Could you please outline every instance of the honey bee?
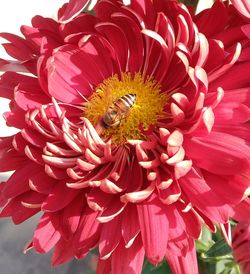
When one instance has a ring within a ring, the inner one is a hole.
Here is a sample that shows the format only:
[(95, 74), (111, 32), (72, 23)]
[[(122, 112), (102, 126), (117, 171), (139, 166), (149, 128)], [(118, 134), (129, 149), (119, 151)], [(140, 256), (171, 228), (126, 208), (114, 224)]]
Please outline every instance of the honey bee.
[(123, 119), (127, 118), (129, 115), (130, 110), (134, 104), (136, 99), (136, 94), (127, 94), (114, 100), (112, 104), (108, 107), (107, 111), (104, 114), (101, 119), (101, 123), (102, 125), (105, 129), (115, 127), (119, 125)]

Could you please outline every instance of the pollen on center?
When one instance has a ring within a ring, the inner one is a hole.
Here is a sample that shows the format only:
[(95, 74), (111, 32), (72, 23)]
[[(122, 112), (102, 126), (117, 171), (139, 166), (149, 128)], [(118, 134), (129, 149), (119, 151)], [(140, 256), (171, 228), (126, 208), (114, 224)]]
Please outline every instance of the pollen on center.
[[(107, 139), (111, 138), (113, 143), (118, 144), (126, 143), (127, 140), (136, 139), (145, 139), (142, 130), (147, 130), (152, 125), (156, 125), (159, 118), (164, 116), (164, 107), (167, 101), (167, 96), (161, 92), (160, 86), (151, 78), (145, 78), (140, 73), (136, 73), (133, 77), (130, 73), (123, 73), (121, 79), (116, 75), (106, 79), (95, 90), (85, 107), (84, 114), (96, 128), (101, 128), (99, 133), (103, 139)], [(106, 117), (110, 112), (113, 108), (118, 114), (111, 118), (117, 119), (117, 123), (103, 123), (103, 117)], [(129, 97), (128, 95), (134, 95), (135, 101), (126, 107), (122, 108), (122, 100), (118, 99)]]

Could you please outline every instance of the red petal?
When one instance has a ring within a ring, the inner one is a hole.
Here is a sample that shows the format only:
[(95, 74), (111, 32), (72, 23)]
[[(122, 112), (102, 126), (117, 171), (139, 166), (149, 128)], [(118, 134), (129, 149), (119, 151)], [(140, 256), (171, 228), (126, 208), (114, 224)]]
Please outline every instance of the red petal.
[[(14, 198), (15, 199), (10, 200), (8, 204), (4, 207), (0, 215), (0, 217), (12, 217), (13, 221), (15, 224), (19, 224), (25, 221), (40, 211), (40, 207), (38, 208), (28, 208), (23, 206), (21, 202), (26, 198), (28, 197), (29, 199), (30, 192), (28, 192), (24, 194)], [(38, 199), (38, 203), (40, 203), (41, 202), (41, 197), (37, 197), (40, 199), (40, 202)]]
[(100, 223), (104, 223), (108, 222), (113, 219), (117, 217), (123, 211), (126, 206), (126, 204), (121, 202), (119, 198), (113, 198), (112, 202), (112, 206), (110, 206), (105, 210), (102, 213), (100, 217), (98, 217), (98, 221), (102, 222)]
[(202, 212), (212, 220), (218, 222), (223, 223), (227, 222), (229, 216), (231, 212), (231, 208), (221, 200), (220, 196), (216, 196), (216, 193), (210, 188), (202, 177), (193, 169), (184, 177), (180, 178), (179, 182), (182, 189), (188, 197), (189, 201)]
[(75, 17), (86, 7), (90, 0), (70, 0), (68, 4), (67, 3), (66, 8), (59, 18), (59, 20), (61, 23), (65, 23), (69, 21)]
[(14, 88), (19, 84), (22, 83), (26, 83), (27, 86), (38, 86), (38, 82), (36, 78), (12, 72), (7, 72), (2, 75), (1, 76), (0, 81), (0, 85), (1, 89), (0, 90), (0, 94), (1, 96), (9, 99), (13, 99)]
[[(88, 33), (92, 33), (96, 32), (95, 30), (95, 26), (99, 21), (97, 17), (91, 15), (86, 13), (82, 13), (73, 20), (65, 24), (60, 25), (60, 32), (61, 34), (67, 42), (73, 37), (74, 37), (74, 34), (80, 38), (82, 38), (84, 34)], [(78, 42), (79, 39), (76, 41)]]
[(168, 219), (165, 208), (166, 206), (161, 203), (155, 195), (152, 195), (151, 199), (137, 206), (140, 226), (141, 230), (143, 244), (145, 248), (146, 255), (150, 262), (155, 265), (162, 261), (165, 254), (168, 238)]
[[(246, 192), (250, 186), (250, 184), (249, 179), (245, 177), (240, 175), (233, 176), (227, 177), (229, 176), (220, 176), (209, 173), (204, 173), (206, 182), (217, 195), (217, 196), (221, 197), (221, 200), (230, 205), (234, 205), (238, 204), (241, 200), (245, 198), (246, 194)], [(225, 186), (227, 189), (226, 193), (225, 191)]]
[(143, 63), (143, 40), (141, 35), (141, 31), (137, 24), (135, 23), (136, 22), (124, 14), (120, 13), (117, 13), (112, 16), (112, 20), (122, 29), (126, 37), (128, 37), (127, 42), (128, 40), (129, 47), (128, 70), (132, 73), (140, 71), (141, 68)]
[[(17, 152), (12, 146), (13, 136), (9, 137), (4, 137), (0, 138), (0, 172), (10, 171), (13, 170), (17, 170), (28, 162), (30, 163), (30, 162), (24, 155)], [(18, 135), (19, 134), (15, 135), (18, 136)]]
[(208, 37), (212, 36), (214, 33), (218, 33), (222, 31), (225, 27), (227, 23), (228, 17), (228, 11), (224, 4), (220, 1), (216, 1), (212, 8), (204, 11), (197, 16), (195, 21), (198, 26), (199, 31), (204, 34)]
[(193, 240), (189, 239), (186, 240), (189, 241), (192, 246), (192, 247), (186, 255), (187, 256), (176, 256), (173, 254), (169, 252), (169, 254), (167, 251), (166, 257), (169, 264), (173, 273), (173, 274), (188, 273), (192, 274), (190, 273), (196, 274), (194, 273), (199, 273), (198, 269), (198, 265), (197, 261), (196, 252), (195, 246)]
[(122, 216), (122, 221), (121, 230), (123, 238), (125, 242), (126, 246), (130, 248), (130, 246), (133, 242), (135, 237), (139, 234), (140, 230), (140, 228), (138, 220), (138, 216), (137, 211), (135, 205), (128, 204), (125, 209)]
[(202, 221), (200, 217), (198, 217), (198, 214), (191, 210), (187, 212), (183, 212), (180, 210), (179, 209), (179, 213), (185, 224), (186, 228), (185, 231), (186, 229), (187, 234), (191, 236), (195, 239), (197, 239), (200, 237), (201, 233), (202, 225)]
[(32, 170), (32, 173), (35, 174), (40, 171), (41, 167), (31, 162), (27, 162), (24, 166), (16, 170), (11, 176), (6, 183), (6, 184), (3, 190), (4, 197), (9, 198), (17, 196), (29, 190), (30, 189), (29, 184), (29, 178), (31, 175), (30, 171)]
[(236, 206), (234, 208), (234, 216), (231, 216), (238, 221), (246, 220), (249, 219), (250, 213), (250, 200), (248, 197), (247, 199), (243, 201)]
[[(75, 46), (71, 45), (67, 45), (58, 49), (51, 58), (47, 61), (48, 73), (48, 84), (49, 94), (59, 100), (63, 102), (70, 103), (78, 103), (83, 101), (81, 94), (86, 97), (90, 95), (92, 90), (90, 84), (96, 86), (102, 82), (104, 78), (100, 73), (97, 65), (93, 62), (90, 55), (81, 50)], [(88, 67), (84, 66), (88, 62)]]
[(77, 250), (82, 249), (86, 252), (97, 244), (97, 242), (100, 236), (100, 224), (96, 219), (99, 213), (98, 211), (94, 211), (87, 207), (82, 212), (81, 219), (77, 230), (74, 237), (74, 244)]
[(238, 11), (239, 13), (248, 18), (250, 18), (250, 4), (248, 0), (232, 0), (232, 3)]
[(23, 38), (20, 37), (14, 34), (8, 33), (0, 33), (0, 37), (1, 37), (9, 41), (11, 43), (5, 44), (3, 44), (4, 47), (7, 53), (14, 58), (19, 60), (22, 61), (26, 61), (34, 58), (34, 53), (38, 53), (39, 52), (35, 50), (37, 49), (31, 45), (33, 44), (31, 44)]
[[(27, 111), (33, 109), (38, 108), (43, 104), (45, 104), (49, 102), (49, 100), (47, 96), (43, 93), (41, 89), (38, 89), (39, 93), (35, 90), (34, 86), (32, 87), (26, 85), (22, 85), (20, 84), (15, 90), (15, 100), (18, 106), (24, 110)], [(32, 89), (32, 91), (30, 90), (28, 89)]]
[(238, 174), (244, 171), (248, 166), (250, 150), (243, 140), (239, 138), (232, 135), (216, 132), (212, 132), (207, 136), (200, 138), (194, 138), (190, 139), (186, 138), (183, 146), (186, 152), (186, 155), (192, 160), (195, 165), (208, 171), (216, 174), (223, 175), (227, 175)]
[(37, 252), (44, 253), (48, 252), (51, 248), (53, 248), (58, 241), (59, 241), (61, 236), (58, 230), (59, 223), (59, 219), (57, 215), (45, 213), (41, 218), (34, 234), (33, 240), (34, 246)]
[(186, 225), (184, 222), (184, 220), (175, 206), (176, 205), (170, 205), (166, 207), (166, 214), (168, 217), (169, 224), (168, 239), (168, 252), (178, 256), (185, 256), (187, 253), (189, 249), (189, 245), (187, 241), (186, 240), (188, 236), (186, 230)]
[(103, 224), (102, 230), (99, 242), (99, 248), (100, 258), (105, 259), (109, 258), (112, 253), (114, 250), (118, 245), (122, 238), (121, 237), (121, 218), (122, 217), (118, 216), (106, 224)]
[(101, 23), (97, 24), (96, 28), (101, 34), (106, 36), (112, 47), (114, 49), (115, 55), (119, 64), (121, 70), (125, 70), (128, 58), (128, 53), (129, 55), (128, 48), (128, 42), (124, 32), (123, 32), (121, 28), (114, 24), (109, 22), (110, 23), (104, 22), (106, 23)]
[(31, 128), (26, 128), (22, 130), (21, 133), (22, 136), (26, 141), (35, 146), (43, 149), (45, 146), (47, 141), (48, 141), (45, 137), (40, 134), (35, 130)]
[(65, 239), (70, 239), (76, 231), (78, 227), (84, 204), (82, 200), (82, 195), (80, 195), (76, 198), (63, 210), (61, 218), (61, 224), (63, 237), (67, 238)]
[(119, 244), (112, 255), (111, 263), (112, 273), (121, 274), (136, 274), (141, 273), (144, 259), (144, 254), (145, 252), (141, 241), (141, 237), (137, 237), (135, 241), (131, 247), (129, 248), (125, 248), (125, 244), (122, 240)]
[(79, 191), (72, 189), (67, 187), (65, 183), (61, 182), (58, 182), (50, 192), (47, 198), (42, 205), (42, 209), (46, 211), (51, 211), (51, 212), (60, 210), (67, 206), (76, 196), (79, 192)]
[(110, 274), (111, 272), (111, 259), (107, 259), (105, 260), (99, 259), (98, 261), (97, 272), (95, 273), (100, 274)]
[(58, 243), (56, 245), (53, 253), (52, 260), (52, 265), (55, 266), (65, 263), (71, 260), (74, 256), (74, 250), (72, 247), (72, 241), (65, 241), (64, 239), (60, 239)]

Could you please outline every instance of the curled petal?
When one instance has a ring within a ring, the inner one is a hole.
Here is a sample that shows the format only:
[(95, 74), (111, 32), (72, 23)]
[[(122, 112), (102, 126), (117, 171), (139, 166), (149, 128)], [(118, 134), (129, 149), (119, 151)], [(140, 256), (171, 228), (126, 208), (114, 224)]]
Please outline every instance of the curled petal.
[(178, 179), (184, 176), (191, 170), (192, 166), (192, 161), (190, 160), (186, 160), (179, 162), (174, 166), (175, 178)]
[(102, 213), (100, 217), (97, 218), (99, 222), (104, 223), (110, 222), (112, 220), (120, 214), (125, 209), (126, 205), (127, 204), (122, 203), (119, 201), (114, 201), (114, 204), (112, 208), (106, 210)]
[(155, 186), (156, 185), (152, 182), (147, 188), (141, 191), (134, 192), (128, 193), (125, 194), (121, 196), (121, 201), (124, 203), (130, 202), (135, 203), (140, 202), (146, 199), (151, 195), (154, 190)]
[(63, 13), (61, 13), (59, 17), (59, 21), (62, 23), (66, 23), (68, 22), (78, 15), (88, 4), (90, 0), (70, 0), (69, 2), (64, 9)]

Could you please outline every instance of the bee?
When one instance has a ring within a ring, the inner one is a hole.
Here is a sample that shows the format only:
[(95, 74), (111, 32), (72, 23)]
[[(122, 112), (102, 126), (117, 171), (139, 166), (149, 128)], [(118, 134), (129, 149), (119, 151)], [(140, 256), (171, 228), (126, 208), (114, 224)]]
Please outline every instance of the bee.
[(107, 111), (104, 114), (101, 119), (101, 123), (102, 125), (105, 129), (110, 128), (116, 127), (116, 126), (120, 125), (121, 121), (129, 116), (130, 109), (132, 108), (135, 102), (136, 98), (136, 94), (127, 94), (114, 100), (112, 104), (108, 107)]

